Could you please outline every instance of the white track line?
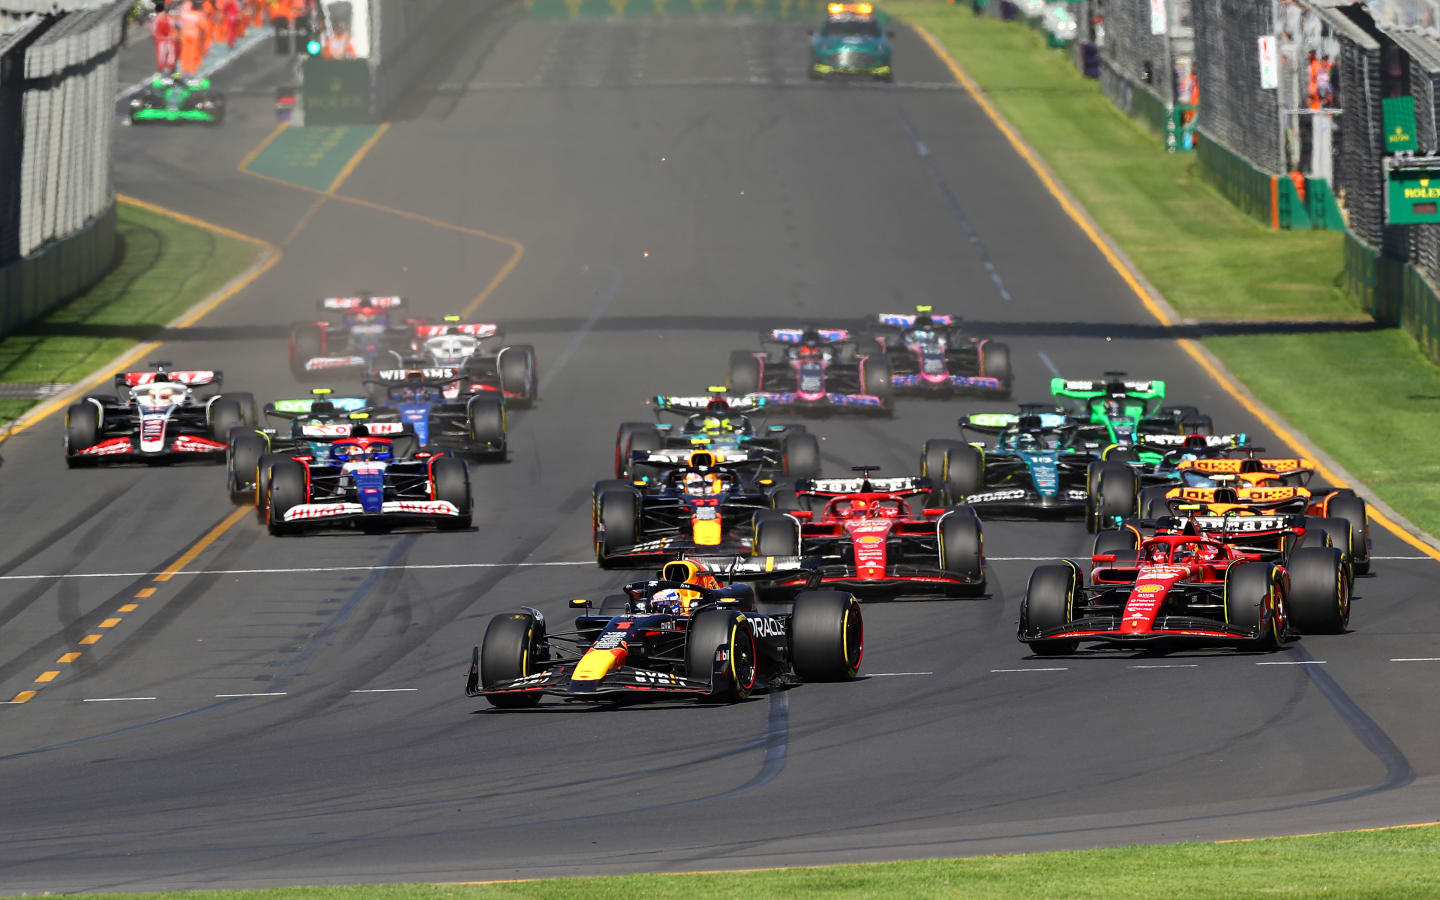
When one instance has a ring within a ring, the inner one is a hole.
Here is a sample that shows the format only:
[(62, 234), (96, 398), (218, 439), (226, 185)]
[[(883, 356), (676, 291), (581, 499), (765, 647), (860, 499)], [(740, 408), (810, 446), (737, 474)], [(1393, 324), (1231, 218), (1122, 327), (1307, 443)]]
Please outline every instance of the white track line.
[(886, 673), (862, 673), (862, 677), (870, 678), (875, 677), (891, 677), (914, 676), (930, 676), (934, 674), (933, 672), (890, 672)]
[(254, 692), (252, 693), (243, 693), (221, 694), (213, 695), (217, 698), (238, 698), (261, 697), (287, 696), (287, 692)]
[(1306, 660), (1302, 661), (1283, 661), (1261, 662), (1254, 663), (1258, 666), (1288, 666), (1311, 665), (1324, 665), (1328, 661), (1320, 660)]
[(361, 694), (368, 693), (388, 693), (411, 692), (419, 692), (418, 688), (387, 688), (385, 689), (362, 689), (352, 690), (351, 693), (357, 693)]
[(990, 673), (1040, 672), (1068, 671), (1068, 667), (1033, 667), (1031, 668), (1019, 668), (991, 669)]
[[(577, 561), (526, 562), (516, 563), (464, 563), (442, 564), (310, 567), (202, 570), (183, 570), (173, 573), (173, 577), (210, 575), (297, 574), (343, 572), (361, 572), (399, 570), (432, 570), (595, 566), (594, 560)], [(160, 571), (140, 571), (133, 572), (74, 573), (0, 576), (0, 581), (25, 580), (95, 578), (137, 578), (165, 574)]]
[(1411, 662), (1434, 661), (1440, 661), (1440, 657), (1427, 657), (1423, 658), (1392, 658), (1388, 661), (1395, 662)]
[(1139, 665), (1131, 665), (1126, 668), (1133, 669), (1164, 669), (1187, 668), (1194, 668), (1199, 667), (1199, 664), (1141, 664)]
[(84, 698), (81, 702), (116, 702), (139, 701), (156, 701), (157, 697), (114, 697), (112, 698)]

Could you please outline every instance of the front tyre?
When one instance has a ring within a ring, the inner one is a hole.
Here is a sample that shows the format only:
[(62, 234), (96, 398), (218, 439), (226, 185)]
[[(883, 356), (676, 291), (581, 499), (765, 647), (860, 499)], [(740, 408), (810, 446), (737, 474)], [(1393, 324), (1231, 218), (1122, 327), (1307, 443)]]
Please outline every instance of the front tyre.
[(965, 593), (983, 592), (985, 585), (983, 538), (980, 520), (973, 508), (966, 506), (956, 506), (941, 518), (937, 526), (938, 538), (938, 557), (939, 568), (950, 576), (967, 582), (964, 586), (955, 586), (952, 590)]
[(257, 468), (261, 459), (268, 451), (269, 445), (266, 439), (254, 432), (241, 429), (231, 435), (227, 456), (227, 481), (232, 502), (242, 505), (253, 501)]
[(1074, 653), (1078, 646), (1078, 640), (1030, 640), (1043, 632), (1067, 625), (1073, 620), (1073, 610), (1078, 591), (1078, 571), (1073, 565), (1043, 565), (1034, 570), (1030, 579), (1026, 596), (1022, 602), (1019, 625), (1019, 635), (1036, 655), (1044, 656)]
[(730, 353), (729, 375), (727, 388), (732, 393), (747, 394), (759, 391), (762, 379), (761, 361), (748, 350), (735, 350)]
[(1224, 594), (1225, 622), (1229, 625), (1253, 631), (1257, 634), (1256, 649), (1279, 650), (1283, 642), (1285, 599), (1282, 592), (1282, 582), (1274, 566), (1261, 562), (1242, 562), (1231, 566), (1226, 572)]
[[(495, 616), (488, 626), (482, 641), (480, 659), (480, 685), (488, 688), (523, 678), (531, 674), (535, 665), (543, 661), (544, 626), (528, 613), (512, 613)], [(532, 708), (540, 702), (540, 694), (536, 692), (486, 696), (487, 701), (493, 706), (502, 709)]]
[(1001, 385), (999, 396), (1008, 399), (1012, 394), (1013, 376), (1011, 367), (1010, 350), (1007, 344), (987, 342), (982, 349), (981, 376), (997, 378)]
[(863, 655), (863, 623), (860, 603), (853, 595), (839, 591), (805, 591), (796, 596), (790, 623), (792, 666), (796, 675), (806, 682), (842, 681), (854, 679), (858, 673)]
[(595, 538), (597, 562), (603, 569), (611, 567), (610, 556), (630, 549), (635, 545), (639, 526), (639, 497), (634, 490), (627, 488), (610, 488), (600, 492), (595, 499), (595, 522), (597, 526)]
[(708, 608), (702, 610), (691, 619), (687, 635), (685, 654), (686, 675), (689, 680), (711, 683), (711, 690), (701, 698), (708, 702), (731, 703), (746, 699), (756, 683), (758, 651), (753, 631), (743, 613), (733, 610)]
[(301, 527), (285, 522), (285, 514), (295, 507), (307, 503), (309, 499), (307, 478), (304, 464), (295, 460), (285, 459), (274, 463), (271, 467), (266, 508), (267, 525), (272, 535), (298, 534)]
[(100, 412), (94, 403), (87, 401), (67, 407), (65, 425), (65, 449), (67, 464), (72, 468), (91, 462), (91, 459), (78, 455), (85, 449), (93, 446), (99, 441), (100, 427)]
[(462, 460), (449, 456), (441, 456), (434, 459), (431, 465), (432, 491), (435, 499), (452, 503), (459, 512), (458, 518), (444, 517), (437, 520), (437, 526), (444, 530), (461, 530), (470, 528), (472, 523), (472, 494), (467, 464)]

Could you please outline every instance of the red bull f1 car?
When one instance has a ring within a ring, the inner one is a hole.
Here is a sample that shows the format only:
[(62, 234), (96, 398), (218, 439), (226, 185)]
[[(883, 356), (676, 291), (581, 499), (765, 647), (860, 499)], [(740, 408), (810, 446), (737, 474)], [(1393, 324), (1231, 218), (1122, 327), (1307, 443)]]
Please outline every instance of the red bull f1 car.
[(289, 457), (270, 462), (265, 500), (266, 520), (272, 535), (296, 534), (317, 528), (358, 527), (368, 530), (389, 528), (398, 525), (433, 525), (441, 529), (463, 529), (471, 526), (471, 491), (468, 468), (462, 460), (443, 454), (416, 456), (409, 459), (396, 459), (392, 439), (370, 435), (365, 424), (356, 424), (348, 436), (330, 443), (325, 458)]
[(731, 391), (742, 394), (759, 394), (771, 408), (783, 408), (790, 412), (851, 412), (887, 414), (893, 411), (894, 390), (890, 362), (883, 353), (861, 353), (849, 331), (843, 329), (793, 328), (773, 330), (762, 335), (761, 342), (765, 349), (759, 352), (740, 350), (732, 351), (728, 386)]
[(874, 338), (888, 358), (893, 373), (892, 382), (896, 393), (938, 396), (977, 394), (1006, 398), (1010, 396), (1013, 382), (1008, 345), (987, 339), (964, 335), (959, 316), (932, 314), (930, 306), (920, 306), (915, 314), (878, 313), (873, 320)]
[(683, 700), (723, 703), (744, 700), (753, 690), (805, 681), (845, 681), (857, 676), (863, 655), (863, 626), (860, 603), (848, 592), (823, 590), (792, 592), (784, 599), (759, 595), (752, 585), (733, 579), (764, 571), (757, 561), (736, 560), (716, 573), (697, 560), (666, 563), (656, 579), (631, 583), (596, 609), (582, 599), (571, 604), (578, 612), (573, 630), (551, 633), (542, 614), (532, 607), (494, 617), (472, 655), (465, 692), (468, 697), (485, 697), (495, 708), (533, 708), (546, 694), (572, 701)]
[(870, 478), (873, 467), (856, 467), (859, 477), (847, 479), (821, 479), (801, 482), (794, 493), (775, 491), (775, 504), (788, 515), (757, 522), (752, 551), (757, 556), (797, 555), (820, 559), (819, 585), (856, 592), (865, 600), (899, 596), (975, 596), (984, 592), (986, 583), (981, 522), (969, 506), (930, 508), (925, 502), (933, 493), (928, 478)]
[(1278, 649), (1295, 634), (1342, 633), (1348, 621), (1350, 595), (1342, 552), (1329, 546), (1302, 546), (1290, 553), (1282, 565), (1204, 535), (1193, 522), (1143, 540), (1138, 549), (1095, 555), (1088, 585), (1079, 566), (1069, 561), (1039, 567), (1033, 572), (1021, 610), (1017, 637), (1039, 655), (1068, 654), (1082, 642), (1113, 646), (1219, 646), (1240, 649)]
[(116, 394), (87, 396), (84, 400), (67, 408), (63, 452), (71, 468), (102, 463), (168, 463), (191, 460), (219, 462), (225, 458), (230, 430), (257, 421), (252, 394), (236, 392), (221, 395), (222, 372), (211, 370), (173, 370), (168, 362), (155, 362), (151, 371), (127, 372), (115, 377)]

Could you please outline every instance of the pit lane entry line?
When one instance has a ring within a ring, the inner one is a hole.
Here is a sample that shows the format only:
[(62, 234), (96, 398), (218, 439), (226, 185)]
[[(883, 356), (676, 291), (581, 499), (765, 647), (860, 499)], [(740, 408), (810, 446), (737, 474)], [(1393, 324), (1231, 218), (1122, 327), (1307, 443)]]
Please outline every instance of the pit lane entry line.
[[(1167, 312), (1153, 298), (1132, 269), (1117, 253), (1072, 199), (1047, 166), (996, 109), (989, 99), (946, 49), (928, 30), (917, 24), (907, 23), (927, 45), (1017, 153), (1023, 159), (1066, 214), (1090, 241), (1131, 290), (1154, 319), (1164, 326), (1173, 327), (1175, 323)], [(1312, 456), (1293, 434), (1237, 384), (1231, 375), (1216, 365), (1196, 341), (1179, 337), (1176, 342), (1227, 394), (1270, 430), (1297, 456)], [(1440, 550), (1412, 534), (1381, 512), (1372, 508), (1368, 516), (1403, 541), (1435, 560), (1440, 561)], [(1318, 472), (1331, 484), (1343, 485), (1344, 481), (1322, 462), (1316, 460)]]

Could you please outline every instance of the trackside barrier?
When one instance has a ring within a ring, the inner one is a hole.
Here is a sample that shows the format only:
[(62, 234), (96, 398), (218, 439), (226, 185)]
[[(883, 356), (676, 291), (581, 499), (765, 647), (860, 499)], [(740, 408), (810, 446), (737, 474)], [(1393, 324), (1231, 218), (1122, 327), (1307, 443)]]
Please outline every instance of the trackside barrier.
[(1365, 244), (1347, 230), (1345, 237), (1345, 256), (1344, 281), (1347, 292), (1356, 299), (1361, 309), (1381, 324), (1403, 327), (1415, 338), (1429, 359), (1440, 363), (1440, 297), (1435, 288), (1418, 268), (1403, 261), (1382, 257), (1376, 249)]
[(1148, 87), (1133, 80), (1123, 73), (1107, 58), (1100, 58), (1099, 80), (1103, 91), (1116, 106), (1129, 117), (1139, 122), (1156, 134), (1161, 136), (1165, 134), (1170, 113), (1165, 101)]
[(1228, 148), (1202, 129), (1197, 135), (1197, 156), (1203, 177), (1229, 201), (1245, 213), (1272, 227), (1279, 227), (1274, 190), (1275, 178), (1258, 170), (1242, 157)]
[(0, 336), (7, 334), (86, 290), (111, 270), (116, 260), (116, 210), (113, 201), (109, 208), (77, 232), (62, 240), (50, 243), (33, 255), (19, 259), (0, 269)]

